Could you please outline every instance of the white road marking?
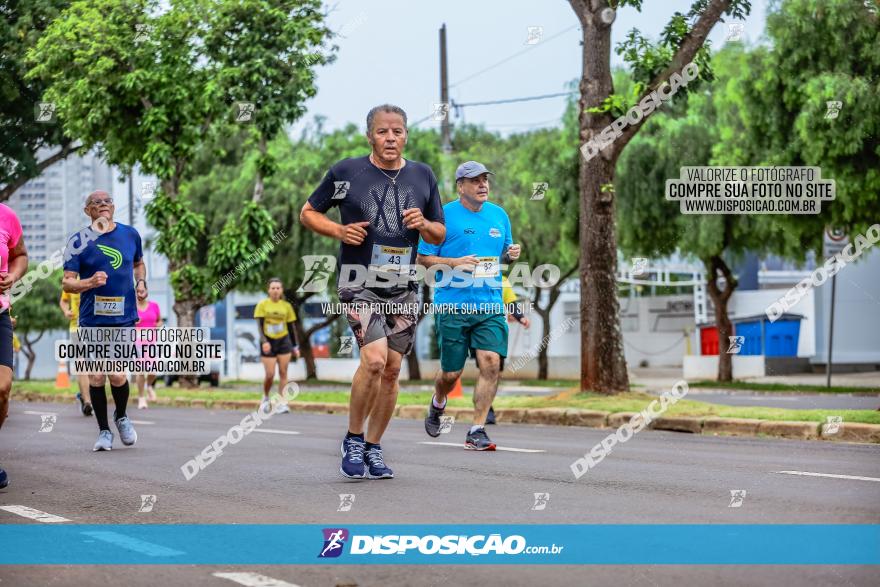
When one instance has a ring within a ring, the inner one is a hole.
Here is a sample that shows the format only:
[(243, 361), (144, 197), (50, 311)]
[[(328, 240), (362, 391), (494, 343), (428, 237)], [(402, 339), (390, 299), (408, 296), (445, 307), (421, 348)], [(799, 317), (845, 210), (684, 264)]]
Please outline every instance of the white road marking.
[(185, 554), (185, 552), (176, 550), (119, 533), (110, 531), (87, 531), (82, 534), (125, 549), (149, 556), (173, 556)]
[(248, 587), (300, 587), (299, 585), (290, 583), (263, 575), (257, 573), (247, 572), (238, 572), (226, 573), (216, 572), (211, 574), (216, 577), (226, 579)]
[[(523, 452), (526, 453), (542, 453), (547, 452), (544, 450), (507, 447), (496, 446), (497, 451)], [(422, 441), (418, 443), (420, 444), (440, 446), (449, 446), (459, 448), (463, 448), (464, 444), (462, 443), (439, 442), (435, 441)]]
[(141, 425), (153, 425), (156, 423), (151, 421), (135, 420), (131, 419), (131, 423)]
[(253, 432), (266, 433), (275, 434), (294, 435), (298, 435), (302, 432), (285, 430), (272, 429), (268, 429), (254, 428)]
[(821, 477), (842, 479), (857, 480), (880, 482), (880, 478), (834, 474), (817, 473), (813, 472), (791, 471), (779, 471), (775, 473), (784, 474), (797, 475), (802, 476)]
[(18, 505), (9, 505), (5, 506), (0, 506), (0, 510), (4, 510), (39, 522), (50, 523), (69, 522), (71, 520), (24, 506)]
[(22, 413), (29, 415), (56, 415), (58, 414), (54, 412), (42, 411), (38, 411), (26, 410)]

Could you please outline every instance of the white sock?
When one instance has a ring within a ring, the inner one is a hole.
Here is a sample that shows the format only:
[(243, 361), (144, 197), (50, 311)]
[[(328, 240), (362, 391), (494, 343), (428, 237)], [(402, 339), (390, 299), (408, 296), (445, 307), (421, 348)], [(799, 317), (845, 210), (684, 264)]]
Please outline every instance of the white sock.
[(476, 431), (480, 429), (482, 429), (485, 427), (482, 425), (473, 425), (470, 429), (470, 433), (472, 434)]
[(436, 398), (436, 396), (432, 396), (432, 403), (434, 407), (440, 409), (444, 409), (446, 405), (446, 399), (444, 399), (444, 401), (442, 405), (438, 404)]

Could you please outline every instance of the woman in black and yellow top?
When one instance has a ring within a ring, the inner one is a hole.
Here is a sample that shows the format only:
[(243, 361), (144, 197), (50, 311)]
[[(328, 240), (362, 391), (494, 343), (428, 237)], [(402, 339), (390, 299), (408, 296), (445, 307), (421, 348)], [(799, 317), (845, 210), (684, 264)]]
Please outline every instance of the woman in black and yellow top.
[[(299, 353), (294, 325), (296, 315), (290, 303), (283, 298), (283, 285), (280, 279), (274, 278), (268, 281), (268, 298), (261, 301), (255, 307), (254, 316), (258, 323), (261, 345), (261, 358), (265, 371), (263, 386), (263, 404), (270, 404), (269, 395), (273, 382), (277, 365), (279, 380), (279, 396), (283, 399), (276, 409), (276, 413), (289, 413), (284, 388), (287, 382), (287, 369), (292, 354), (298, 357)], [(260, 407), (268, 413), (269, 407)]]

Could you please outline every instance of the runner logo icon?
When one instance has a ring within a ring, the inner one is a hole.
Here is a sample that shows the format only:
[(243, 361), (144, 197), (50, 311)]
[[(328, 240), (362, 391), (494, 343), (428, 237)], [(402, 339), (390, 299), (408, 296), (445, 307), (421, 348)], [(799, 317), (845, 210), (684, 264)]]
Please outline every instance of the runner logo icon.
[(330, 255), (305, 255), (302, 257), (305, 269), (303, 281), (298, 290), (298, 291), (303, 292), (317, 293), (326, 291), (329, 279), (333, 274), (336, 268), (336, 258)]
[(112, 247), (106, 245), (98, 244), (97, 246), (106, 256), (110, 258), (111, 267), (115, 270), (120, 268), (122, 264), (122, 255), (120, 251)]
[(739, 336), (729, 336), (730, 345), (728, 349), (727, 353), (732, 354), (739, 354), (741, 351), (745, 341), (745, 337), (741, 335)]
[(319, 555), (319, 558), (333, 558), (338, 557), (342, 554), (344, 545), (349, 536), (349, 530), (341, 528), (326, 528), (322, 530), (324, 537), (323, 548)]
[(335, 191), (331, 199), (335, 200), (338, 199), (345, 199), (346, 196), (350, 188), (350, 181), (335, 181), (334, 183)]

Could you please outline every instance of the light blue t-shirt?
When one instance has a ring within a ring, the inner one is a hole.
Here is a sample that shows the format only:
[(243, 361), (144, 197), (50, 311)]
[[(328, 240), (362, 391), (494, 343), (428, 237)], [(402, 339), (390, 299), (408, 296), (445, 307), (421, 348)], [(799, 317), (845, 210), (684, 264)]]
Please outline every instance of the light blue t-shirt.
[[(456, 200), (443, 206), (446, 228), (446, 236), (443, 243), (436, 245), (420, 240), (418, 254), (455, 258), (472, 255), (481, 260), (471, 278), (463, 279), (459, 276), (444, 276), (442, 271), (437, 272), (435, 280), (440, 285), (434, 289), (434, 300), (436, 304), (450, 304), (457, 308), (495, 304), (499, 313), (503, 313), (502, 294), (501, 258), (512, 242), (511, 227), (508, 215), (501, 207), (490, 202), (484, 203), (479, 212), (472, 212)], [(466, 287), (455, 287), (455, 284), (471, 284)]]

